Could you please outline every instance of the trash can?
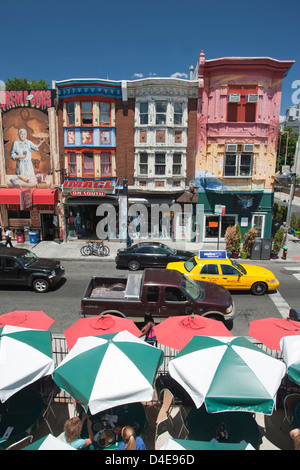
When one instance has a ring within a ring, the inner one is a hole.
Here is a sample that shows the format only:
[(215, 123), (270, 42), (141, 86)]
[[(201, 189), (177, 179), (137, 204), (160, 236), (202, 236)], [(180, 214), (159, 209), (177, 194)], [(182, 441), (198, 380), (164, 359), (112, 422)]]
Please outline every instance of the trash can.
[(37, 244), (39, 241), (39, 232), (37, 231), (30, 231), (29, 234), (29, 239), (31, 244)]
[(18, 230), (17, 229), (16, 234), (17, 243), (21, 243), (20, 244), (24, 243), (25, 239), (24, 232), (23, 230)]
[(262, 239), (261, 254), (261, 260), (269, 260), (271, 256), (272, 244), (272, 240), (270, 239)]
[(255, 238), (252, 248), (250, 259), (253, 260), (260, 260), (261, 258), (262, 238)]

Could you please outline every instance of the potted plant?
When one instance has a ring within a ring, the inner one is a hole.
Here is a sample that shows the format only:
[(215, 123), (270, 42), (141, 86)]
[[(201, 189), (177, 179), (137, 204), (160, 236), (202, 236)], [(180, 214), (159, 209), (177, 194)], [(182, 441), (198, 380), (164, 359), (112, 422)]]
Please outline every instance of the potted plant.
[(275, 233), (273, 242), (272, 247), (271, 255), (271, 259), (277, 259), (278, 257), (278, 253), (280, 252), (282, 245), (284, 236), (284, 232), (283, 229), (280, 229)]
[(233, 245), (232, 258), (238, 258), (240, 254), (241, 240), (241, 233), (240, 226), (237, 224), (235, 227), (237, 236), (236, 239), (235, 243)]
[(234, 247), (237, 246), (238, 238), (238, 234), (235, 226), (229, 226), (226, 230), (225, 237), (226, 251), (232, 254), (232, 257), (234, 257), (233, 255), (234, 251)]
[(247, 253), (247, 256), (250, 256), (255, 238), (257, 238), (258, 234), (258, 232), (256, 228), (250, 228), (244, 235), (244, 241), (243, 245), (242, 250), (244, 253)]

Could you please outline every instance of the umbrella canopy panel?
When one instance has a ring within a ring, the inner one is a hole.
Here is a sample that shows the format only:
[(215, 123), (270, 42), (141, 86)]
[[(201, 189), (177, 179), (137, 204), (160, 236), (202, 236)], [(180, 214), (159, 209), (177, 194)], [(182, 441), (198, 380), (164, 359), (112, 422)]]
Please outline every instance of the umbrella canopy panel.
[(270, 349), (275, 350), (280, 350), (280, 339), (285, 336), (300, 335), (300, 323), (292, 320), (288, 318), (280, 318), (270, 317), (268, 318), (262, 319), (249, 322), (249, 328), (248, 335), (256, 339), (262, 343)]
[(75, 450), (72, 446), (65, 443), (61, 440), (53, 436), (52, 434), (48, 434), (48, 435), (42, 438), (27, 446), (23, 449), (21, 450)]
[(285, 365), (280, 361), (273, 358), (244, 338), (240, 337), (228, 337), (218, 338), (195, 336), (188, 344), (169, 364), (169, 371), (171, 376), (182, 385), (192, 398), (198, 409), (204, 402), (208, 412), (233, 411), (243, 411), (260, 412), (266, 414), (272, 414), (276, 394), (286, 370)]
[(17, 310), (4, 314), (0, 316), (0, 328), (6, 325), (17, 326), (25, 328), (38, 329), (47, 329), (53, 324), (54, 320), (47, 315), (42, 311), (26, 311)]
[(295, 336), (287, 336), (282, 338), (280, 342), (280, 347), (282, 351), (283, 359), (287, 367), (287, 373), (290, 379), (295, 383), (300, 384), (300, 335)]
[(153, 389), (157, 371), (163, 360), (163, 352), (143, 341), (126, 331), (123, 331), (115, 334), (92, 337), (79, 338), (75, 345), (66, 357), (53, 373), (53, 378), (59, 387), (65, 390), (85, 408), (89, 408), (92, 414), (123, 404), (151, 400), (153, 395)]
[(18, 391), (42, 377), (51, 374), (54, 369), (54, 362), (52, 357), (51, 342), (51, 334), (49, 331), (28, 329), (6, 325), (6, 326), (0, 329), (0, 399), (3, 403), (11, 396)]

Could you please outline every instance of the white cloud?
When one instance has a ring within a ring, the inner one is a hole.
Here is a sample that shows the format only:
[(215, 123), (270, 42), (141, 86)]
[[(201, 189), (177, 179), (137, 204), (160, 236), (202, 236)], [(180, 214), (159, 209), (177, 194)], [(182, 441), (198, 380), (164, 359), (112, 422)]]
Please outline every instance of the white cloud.
[(144, 75), (141, 73), (134, 73), (133, 76), (133, 78), (143, 78)]
[(281, 115), (280, 114), (279, 123), (281, 123), (285, 122), (286, 118), (286, 117), (284, 114), (283, 116)]
[(170, 76), (173, 78), (182, 78), (187, 79), (188, 77), (189, 76), (185, 73), (175, 72), (177, 73), (175, 73)]
[(154, 73), (150, 72), (149, 76), (156, 76), (157, 74), (158, 73)]

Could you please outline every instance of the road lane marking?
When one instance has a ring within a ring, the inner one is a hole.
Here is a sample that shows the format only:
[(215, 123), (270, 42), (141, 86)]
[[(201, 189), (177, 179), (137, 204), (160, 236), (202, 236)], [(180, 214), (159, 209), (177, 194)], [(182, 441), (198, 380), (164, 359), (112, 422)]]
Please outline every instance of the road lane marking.
[(273, 302), (275, 306), (278, 310), (280, 314), (283, 318), (287, 318), (289, 315), (290, 307), (289, 305), (281, 295), (278, 291), (276, 293), (272, 293), (272, 295), (269, 295), (269, 297)]

